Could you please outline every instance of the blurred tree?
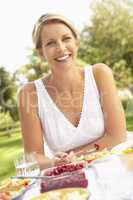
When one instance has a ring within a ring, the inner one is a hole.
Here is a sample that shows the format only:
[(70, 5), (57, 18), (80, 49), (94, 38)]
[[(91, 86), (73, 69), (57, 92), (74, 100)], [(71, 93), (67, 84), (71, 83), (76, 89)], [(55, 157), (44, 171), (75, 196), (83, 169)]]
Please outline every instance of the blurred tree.
[(15, 76), (18, 77), (20, 75), (24, 75), (28, 81), (32, 81), (43, 76), (46, 72), (47, 74), (49, 70), (47, 62), (41, 60), (38, 56), (35, 50), (33, 49), (32, 48), (31, 53), (28, 57), (29, 57), (29, 64), (27, 64), (23, 66), (20, 67), (19, 70), (16, 71)]
[(116, 81), (116, 83), (119, 88), (128, 87), (131, 82), (132, 84), (133, 80), (131, 72), (131, 69), (126, 67), (126, 63), (125, 60), (118, 60), (120, 61), (116, 62), (115, 63), (113, 66), (114, 77)]
[[(125, 82), (128, 86), (133, 80), (132, 78), (133, 72), (133, 11), (133, 3), (129, 0), (103, 0), (96, 3), (92, 9), (92, 17), (91, 24), (84, 28), (81, 34), (81, 45), (78, 56), (83, 59), (85, 62), (93, 64), (99, 62), (105, 63), (111, 67), (116, 75), (116, 71), (120, 74), (116, 76), (116, 81), (119, 82), (119, 86), (124, 86)], [(130, 78), (126, 77), (130, 76)]]
[(17, 88), (16, 86), (14, 77), (9, 74), (9, 72), (8, 72), (3, 68), (5, 67), (0, 67), (0, 106), (1, 110), (0, 111), (3, 112), (9, 112), (9, 113), (13, 120), (18, 120), (18, 115), (16, 103), (16, 92)]

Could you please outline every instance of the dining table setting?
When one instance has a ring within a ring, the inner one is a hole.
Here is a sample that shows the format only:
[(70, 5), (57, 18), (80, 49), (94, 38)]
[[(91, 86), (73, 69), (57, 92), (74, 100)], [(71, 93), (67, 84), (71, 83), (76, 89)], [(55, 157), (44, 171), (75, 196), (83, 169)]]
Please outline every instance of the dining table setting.
[(88, 151), (84, 152), (78, 156), (74, 156), (69, 163), (63, 164), (57, 166), (46, 168), (40, 171), (38, 166), (34, 159), (33, 155), (29, 157), (30, 162), (24, 167), (24, 165), (22, 169), (22, 165), (24, 161), (21, 157), (21, 162), (15, 161), (16, 169), (16, 175), (9, 178), (0, 183), (0, 200), (133, 200), (133, 140), (119, 144), (110, 150), (106, 149), (100, 150), (96, 148)]

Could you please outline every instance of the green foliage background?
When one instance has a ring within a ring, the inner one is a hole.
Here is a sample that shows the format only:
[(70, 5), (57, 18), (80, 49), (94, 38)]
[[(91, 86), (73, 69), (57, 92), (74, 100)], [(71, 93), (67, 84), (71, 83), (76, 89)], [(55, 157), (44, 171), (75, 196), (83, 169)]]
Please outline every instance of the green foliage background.
[(94, 64), (100, 62), (104, 63), (108, 65), (112, 68), (116, 82), (118, 87), (126, 87), (133, 83), (133, 3), (127, 0), (128, 1), (103, 0), (95, 4), (92, 9), (92, 13), (91, 24), (85, 26), (81, 34), (81, 46), (79, 52), (79, 57), (83, 60), (88, 63)]

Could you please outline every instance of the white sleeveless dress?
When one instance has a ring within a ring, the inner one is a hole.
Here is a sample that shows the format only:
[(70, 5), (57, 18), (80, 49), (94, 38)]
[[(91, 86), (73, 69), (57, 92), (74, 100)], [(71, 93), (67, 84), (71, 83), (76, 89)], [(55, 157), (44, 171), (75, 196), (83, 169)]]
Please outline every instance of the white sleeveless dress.
[(86, 66), (84, 69), (85, 76), (84, 81), (84, 95), (83, 99), (82, 112), (80, 116), (80, 120), (78, 126), (76, 127), (70, 122), (60, 110), (54, 102), (48, 93), (41, 79), (34, 81), (37, 93), (38, 101), (38, 114), (41, 122), (42, 128), (45, 133), (44, 145), (45, 149), (45, 153), (49, 157), (53, 157), (56, 152), (61, 151), (67, 151), (75, 148), (89, 143), (101, 137), (104, 133), (104, 118), (100, 103), (100, 96), (96, 84), (95, 80), (93, 75), (92, 66)]

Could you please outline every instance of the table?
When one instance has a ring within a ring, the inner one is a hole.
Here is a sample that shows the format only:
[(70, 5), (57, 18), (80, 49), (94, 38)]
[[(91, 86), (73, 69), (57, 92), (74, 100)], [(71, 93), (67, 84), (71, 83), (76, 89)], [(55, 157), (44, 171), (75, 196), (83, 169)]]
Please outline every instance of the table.
[[(89, 167), (85, 169), (85, 173), (88, 180), (88, 186), (87, 190), (89, 191), (91, 195), (89, 200), (133, 200), (133, 153), (132, 156), (123, 157), (119, 155), (112, 155), (106, 158), (101, 159), (98, 161), (94, 162), (94, 164)], [(28, 200), (32, 197), (38, 196), (40, 192), (39, 191), (39, 185), (35, 185), (35, 186), (25, 193), (23, 200)]]

